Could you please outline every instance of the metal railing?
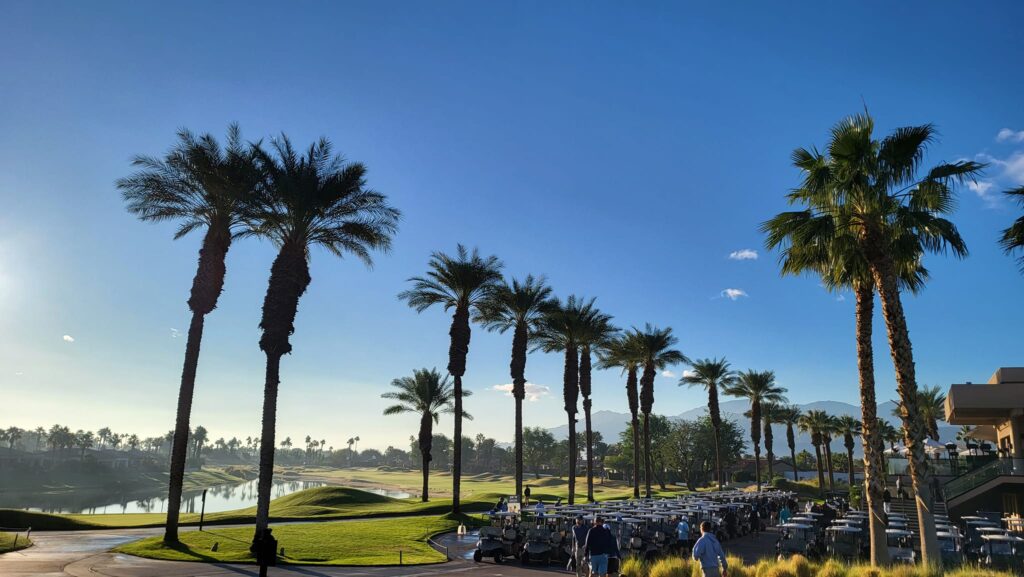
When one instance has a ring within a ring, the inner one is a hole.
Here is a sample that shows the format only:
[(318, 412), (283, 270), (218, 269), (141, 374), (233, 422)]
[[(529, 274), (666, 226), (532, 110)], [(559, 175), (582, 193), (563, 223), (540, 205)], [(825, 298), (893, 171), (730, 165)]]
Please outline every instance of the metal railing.
[(1001, 458), (991, 462), (984, 466), (969, 472), (946, 483), (942, 489), (946, 501), (954, 499), (991, 480), (1003, 476), (1024, 476), (1024, 459)]

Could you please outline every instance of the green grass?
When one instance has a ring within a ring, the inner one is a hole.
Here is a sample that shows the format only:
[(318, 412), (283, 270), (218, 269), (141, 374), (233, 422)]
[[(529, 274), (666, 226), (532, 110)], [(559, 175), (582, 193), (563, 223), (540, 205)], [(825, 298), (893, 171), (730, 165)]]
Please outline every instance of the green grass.
[(31, 541), (23, 534), (19, 534), (0, 532), (0, 554), (18, 550), (26, 548), (32, 545)]
[[(763, 559), (754, 564), (746, 564), (738, 557), (728, 556), (729, 577), (1014, 577), (1014, 573), (1007, 571), (997, 571), (970, 565), (955, 569), (942, 570), (921, 566), (898, 565), (891, 567), (872, 568), (868, 563), (851, 564), (831, 559), (820, 562), (812, 561), (798, 555), (786, 560)], [(700, 577), (702, 573), (699, 565), (689, 560), (672, 557), (649, 563), (630, 557), (623, 561), (620, 574), (624, 577)]]
[[(426, 542), (427, 537), (440, 533), (454, 530), (460, 522), (452, 518), (432, 516), (290, 525), (274, 527), (273, 534), (286, 554), (278, 563), (369, 566), (374, 565), (398, 565), (401, 550), (403, 563), (409, 565), (445, 562), (445, 556), (431, 548)], [(249, 551), (253, 528), (216, 528), (209, 530), (181, 533), (181, 544), (174, 547), (165, 546), (160, 537), (150, 538), (120, 546), (114, 551), (148, 558), (164, 560), (247, 563), (256, 561)], [(217, 543), (217, 551), (213, 551), (213, 545)]]

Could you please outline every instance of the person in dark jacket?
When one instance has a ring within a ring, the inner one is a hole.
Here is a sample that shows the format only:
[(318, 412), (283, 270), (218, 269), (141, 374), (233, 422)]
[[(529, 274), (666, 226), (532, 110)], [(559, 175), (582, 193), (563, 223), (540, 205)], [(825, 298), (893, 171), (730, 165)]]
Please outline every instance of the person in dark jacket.
[(604, 519), (599, 516), (595, 518), (594, 525), (588, 533), (584, 550), (590, 556), (591, 573), (592, 577), (603, 577), (608, 575), (608, 561), (610, 557), (617, 557), (619, 553), (616, 541), (610, 530), (603, 525)]

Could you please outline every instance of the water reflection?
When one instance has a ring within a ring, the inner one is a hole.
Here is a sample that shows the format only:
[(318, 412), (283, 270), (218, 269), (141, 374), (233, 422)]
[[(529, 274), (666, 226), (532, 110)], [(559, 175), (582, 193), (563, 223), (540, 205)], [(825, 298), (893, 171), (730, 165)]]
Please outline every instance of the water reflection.
[[(49, 513), (96, 514), (131, 513), (165, 513), (167, 497), (165, 492), (134, 492), (127, 494), (115, 491), (98, 491), (81, 491), (65, 494), (0, 493), (0, 508), (24, 509)], [(210, 512), (226, 511), (255, 506), (257, 497), (257, 479), (240, 484), (211, 486), (207, 492), (205, 511)], [(278, 498), (301, 490), (324, 486), (323, 482), (311, 481), (280, 480), (273, 483), (272, 498)], [(202, 507), (202, 490), (183, 492), (181, 511), (189, 513), (199, 513)]]

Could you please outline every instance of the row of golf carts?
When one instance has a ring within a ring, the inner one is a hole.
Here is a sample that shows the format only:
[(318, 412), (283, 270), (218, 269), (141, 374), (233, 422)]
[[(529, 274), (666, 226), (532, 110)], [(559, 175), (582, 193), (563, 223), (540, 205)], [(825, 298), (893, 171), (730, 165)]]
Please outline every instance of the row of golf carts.
[(681, 519), (686, 518), (691, 529), (690, 544), (699, 537), (699, 526), (702, 521), (711, 521), (720, 540), (747, 534), (751, 530), (749, 519), (753, 500), (764, 498), (789, 498), (791, 494), (780, 492), (755, 494), (733, 491), (697, 496), (684, 496), (668, 499), (642, 499), (627, 501), (610, 501), (580, 505), (563, 505), (546, 508), (542, 512), (528, 507), (520, 513), (498, 512), (489, 514), (489, 525), (481, 528), (473, 559), (478, 562), (490, 557), (498, 564), (509, 558), (516, 558), (523, 564), (537, 563), (542, 564), (556, 563), (564, 566), (572, 556), (574, 546), (571, 529), (580, 516), (589, 526), (597, 516), (603, 517), (606, 524), (616, 538), (622, 555), (650, 559), (678, 550), (676, 526)]
[[(868, 554), (870, 531), (868, 513), (852, 510), (825, 526), (822, 514), (810, 512), (801, 513), (779, 526), (780, 534), (777, 548), (780, 558), (797, 553), (813, 558), (826, 556), (853, 560), (865, 558)], [(995, 568), (1024, 568), (1024, 538), (1001, 526), (999, 522), (985, 517), (969, 516), (961, 518), (959, 527), (944, 516), (936, 515), (935, 519), (943, 563), (948, 566), (954, 566), (967, 562), (978, 563)], [(890, 559), (894, 562), (915, 563), (917, 555), (914, 536), (904, 515), (893, 513), (887, 515), (886, 542)]]

